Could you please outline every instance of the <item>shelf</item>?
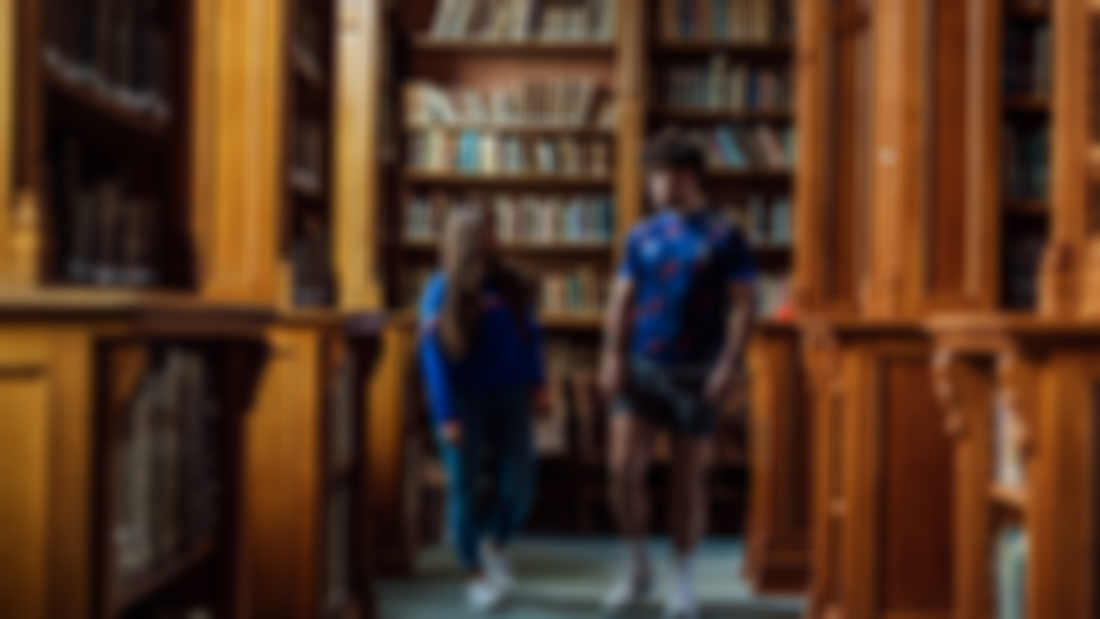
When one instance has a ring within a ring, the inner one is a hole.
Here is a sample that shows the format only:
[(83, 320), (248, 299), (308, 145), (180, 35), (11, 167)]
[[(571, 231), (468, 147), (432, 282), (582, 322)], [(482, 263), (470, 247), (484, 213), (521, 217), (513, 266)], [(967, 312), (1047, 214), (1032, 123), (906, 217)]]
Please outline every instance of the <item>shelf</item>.
[(327, 475), (329, 482), (333, 485), (339, 485), (345, 482), (351, 478), (356, 474), (358, 467), (358, 459), (353, 457), (344, 462), (331, 466)]
[(121, 587), (116, 597), (117, 603), (120, 610), (131, 609), (148, 601), (196, 571), (214, 555), (215, 545), (213, 541), (206, 541), (196, 545), (194, 548), (162, 568), (153, 570), (149, 575), (139, 578)]
[(302, 49), (299, 45), (294, 45), (291, 53), (292, 59), (292, 64), (295, 74), (300, 77), (313, 88), (317, 90), (324, 90), (326, 87), (326, 78), (321, 68), (317, 66), (316, 62), (310, 58), (308, 53)]
[(565, 313), (561, 314), (543, 314), (540, 318), (540, 322), (543, 328), (553, 330), (587, 330), (597, 331), (603, 329), (603, 319), (602, 315), (594, 313), (582, 313), (570, 314)]
[(1050, 206), (1048, 202), (1039, 200), (1012, 200), (1005, 203), (1005, 211), (1010, 214), (1023, 216), (1038, 217), (1048, 217), (1051, 212)]
[(439, 39), (424, 35), (413, 37), (412, 47), (415, 51), (427, 53), (470, 54), (497, 54), (511, 56), (559, 56), (563, 55), (584, 56), (613, 56), (617, 50), (613, 42), (597, 40), (578, 41), (516, 40), (461, 39)]
[(558, 126), (548, 125), (544, 126), (530, 125), (505, 125), (493, 123), (463, 123), (459, 124), (427, 124), (423, 125), (409, 124), (404, 128), (407, 132), (452, 131), (450, 132), (475, 131), (482, 133), (517, 134), (527, 135), (574, 136), (614, 138), (616, 134), (614, 128), (591, 125), (585, 126)]
[(292, 171), (288, 176), (288, 183), (291, 190), (297, 196), (310, 200), (317, 201), (322, 201), (324, 194), (324, 189), (320, 180), (315, 174), (298, 171)]
[(1006, 15), (1011, 18), (1016, 19), (1040, 21), (1044, 21), (1052, 19), (1052, 12), (1049, 6), (1021, 5), (1012, 5), (1010, 4), (1006, 10)]
[[(614, 248), (610, 243), (596, 244), (582, 244), (552, 243), (538, 244), (532, 243), (524, 244), (502, 243), (498, 244), (502, 251), (509, 253), (539, 255), (551, 256), (562, 255), (573, 257), (579, 254), (611, 254)], [(400, 243), (401, 249), (411, 252), (431, 253), (438, 252), (438, 244), (432, 241), (417, 241), (405, 240)]]
[(1016, 488), (1000, 485), (994, 485), (990, 491), (990, 497), (994, 503), (1001, 506), (1021, 513), (1026, 511), (1027, 499), (1026, 489)]
[(136, 109), (121, 102), (118, 98), (107, 95), (95, 88), (72, 80), (46, 64), (43, 73), (47, 87), (67, 104), (80, 108), (82, 112), (107, 125), (112, 129), (119, 129), (149, 141), (162, 140), (168, 136), (171, 123), (169, 119)]
[(793, 122), (793, 113), (789, 110), (751, 110), (658, 108), (651, 113), (655, 118), (666, 121), (697, 122), (757, 121), (762, 122)]
[(793, 176), (792, 172), (788, 170), (745, 170), (723, 169), (708, 169), (705, 173), (705, 179), (711, 181), (769, 182), (790, 182)]
[(691, 40), (685, 39), (683, 40), (670, 40), (658, 41), (654, 47), (658, 52), (677, 53), (713, 53), (724, 52), (734, 54), (775, 55), (782, 56), (794, 54), (794, 41), (751, 41)]
[(411, 184), (422, 185), (465, 186), (482, 186), (510, 188), (552, 189), (597, 188), (608, 189), (612, 182), (608, 177), (579, 177), (536, 175), (516, 175), (512, 176), (467, 174), (448, 172), (428, 172), (412, 171), (405, 173), (405, 180)]
[(1049, 97), (1027, 96), (1014, 96), (1005, 98), (1004, 107), (1007, 112), (1015, 114), (1029, 114), (1043, 115), (1051, 113), (1051, 102)]

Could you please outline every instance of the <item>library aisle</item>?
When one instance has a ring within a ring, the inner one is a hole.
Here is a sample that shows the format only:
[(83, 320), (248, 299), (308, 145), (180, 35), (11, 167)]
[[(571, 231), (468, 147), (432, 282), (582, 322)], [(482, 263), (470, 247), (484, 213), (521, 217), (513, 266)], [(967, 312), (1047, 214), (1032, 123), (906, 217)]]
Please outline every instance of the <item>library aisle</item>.
[[(613, 542), (594, 538), (582, 540), (578, 538), (536, 537), (518, 544), (514, 558), (521, 584), (513, 602), (493, 616), (503, 619), (593, 619), (606, 616), (597, 605), (615, 575), (620, 551)], [(706, 603), (706, 616), (711, 619), (794, 619), (803, 615), (803, 604), (796, 598), (781, 597), (757, 598), (746, 583), (729, 575), (740, 574), (743, 554), (741, 544), (730, 540), (711, 542), (701, 554), (698, 568), (700, 598)], [(455, 602), (461, 594), (457, 569), (444, 548), (425, 550), (418, 559), (418, 577), (414, 580), (382, 581), (377, 589), (381, 617), (388, 619), (464, 619), (477, 616)], [(663, 616), (661, 605), (661, 584), (650, 608), (628, 615), (633, 619), (649, 619)], [(653, 544), (653, 556), (660, 562), (669, 554), (666, 546)]]

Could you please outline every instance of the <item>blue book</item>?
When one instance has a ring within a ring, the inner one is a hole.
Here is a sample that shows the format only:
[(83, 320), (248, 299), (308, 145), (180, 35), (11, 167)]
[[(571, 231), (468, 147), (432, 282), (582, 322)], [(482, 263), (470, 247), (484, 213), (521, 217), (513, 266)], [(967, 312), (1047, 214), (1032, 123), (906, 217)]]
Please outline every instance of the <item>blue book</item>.
[(726, 162), (731, 168), (738, 169), (744, 169), (748, 164), (747, 157), (734, 137), (731, 129), (724, 127), (716, 130), (716, 136)]
[(1026, 619), (1026, 591), (1028, 558), (1026, 534), (1020, 528), (1012, 528), (1001, 533), (996, 545), (995, 589), (996, 607), (995, 616), (999, 619)]

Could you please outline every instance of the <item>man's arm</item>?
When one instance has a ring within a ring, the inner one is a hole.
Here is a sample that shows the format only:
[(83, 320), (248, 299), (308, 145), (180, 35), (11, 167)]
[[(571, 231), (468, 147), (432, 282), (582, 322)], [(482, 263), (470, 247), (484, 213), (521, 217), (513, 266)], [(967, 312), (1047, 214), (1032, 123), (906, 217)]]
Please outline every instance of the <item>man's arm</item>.
[(719, 364), (728, 367), (735, 368), (743, 353), (752, 327), (753, 319), (753, 298), (752, 285), (748, 283), (737, 283), (730, 285), (729, 294), (732, 310), (728, 315), (726, 333)]
[(605, 316), (604, 333), (604, 343), (601, 364), (601, 386), (608, 397), (613, 397), (618, 394), (622, 387), (624, 371), (624, 360), (632, 311), (635, 284), (631, 278), (619, 276), (612, 287), (609, 303)]

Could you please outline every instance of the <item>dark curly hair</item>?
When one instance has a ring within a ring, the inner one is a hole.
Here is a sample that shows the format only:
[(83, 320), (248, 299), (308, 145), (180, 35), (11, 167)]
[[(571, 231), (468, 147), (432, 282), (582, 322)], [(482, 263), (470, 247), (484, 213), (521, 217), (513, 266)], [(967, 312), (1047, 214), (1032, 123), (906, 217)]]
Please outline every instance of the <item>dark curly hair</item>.
[(678, 130), (670, 129), (662, 132), (652, 139), (645, 150), (643, 157), (643, 163), (647, 169), (670, 169), (688, 171), (699, 177), (704, 173), (706, 163), (705, 154), (697, 144)]

